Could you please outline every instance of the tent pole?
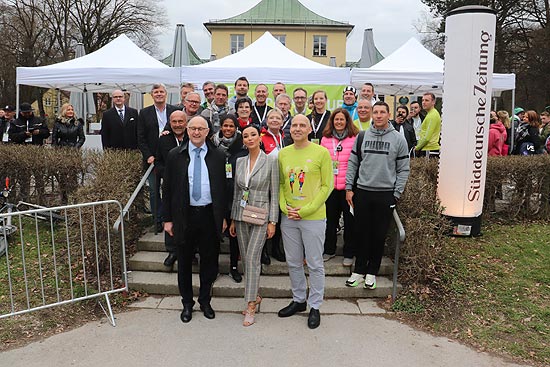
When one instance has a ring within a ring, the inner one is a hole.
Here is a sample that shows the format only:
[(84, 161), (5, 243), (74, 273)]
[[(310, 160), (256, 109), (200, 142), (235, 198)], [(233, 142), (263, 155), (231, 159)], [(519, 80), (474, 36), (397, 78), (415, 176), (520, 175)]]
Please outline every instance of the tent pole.
[(60, 110), (61, 106), (61, 102), (60, 89), (58, 88), (56, 88), (56, 94), (57, 106), (57, 110), (56, 114), (58, 114)]
[(511, 120), (511, 124), (510, 135), (511, 133), (509, 152), (513, 151), (514, 143), (515, 128), (514, 124), (515, 116), (514, 112), (515, 100), (515, 89), (516, 88), (512, 89), (512, 97), (511, 116), (512, 116)]
[(19, 114), (20, 98), (20, 85), (18, 84), (16, 84), (16, 113), (15, 118), (18, 118)]

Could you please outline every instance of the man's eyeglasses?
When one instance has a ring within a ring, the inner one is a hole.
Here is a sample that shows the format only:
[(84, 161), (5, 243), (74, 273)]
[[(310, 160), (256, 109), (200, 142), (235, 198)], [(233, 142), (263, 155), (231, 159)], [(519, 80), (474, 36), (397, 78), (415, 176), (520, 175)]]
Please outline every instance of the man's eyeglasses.
[(188, 130), (192, 132), (196, 132), (197, 131), (201, 133), (207, 130), (208, 130), (208, 128), (202, 127), (187, 127)]
[(187, 100), (188, 103), (196, 104), (200, 104), (202, 102), (198, 101), (192, 100)]

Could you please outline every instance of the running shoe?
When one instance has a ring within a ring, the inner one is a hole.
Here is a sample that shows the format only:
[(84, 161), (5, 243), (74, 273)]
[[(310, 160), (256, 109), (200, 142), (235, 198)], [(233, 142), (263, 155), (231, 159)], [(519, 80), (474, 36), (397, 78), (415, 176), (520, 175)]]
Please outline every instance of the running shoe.
[(356, 287), (363, 281), (364, 281), (365, 276), (361, 274), (356, 273), (352, 273), (350, 277), (346, 282), (346, 286), (351, 287)]

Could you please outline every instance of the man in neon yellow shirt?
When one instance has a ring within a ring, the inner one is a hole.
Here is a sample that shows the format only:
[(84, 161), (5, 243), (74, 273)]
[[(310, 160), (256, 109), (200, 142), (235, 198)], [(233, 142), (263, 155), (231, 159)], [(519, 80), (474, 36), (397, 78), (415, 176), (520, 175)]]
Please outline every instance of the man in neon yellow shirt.
[(439, 113), (435, 108), (436, 99), (434, 93), (428, 92), (422, 96), (422, 107), (427, 113), (421, 125), (420, 138), (415, 148), (418, 156), (425, 156), (428, 158), (439, 158), (440, 144), (441, 118)]
[(294, 144), (284, 148), (279, 152), (280, 186), (280, 207), (284, 215), (281, 219), (281, 227), (284, 247), (292, 287), (293, 299), (289, 305), (278, 312), (279, 317), (287, 317), (306, 310), (307, 283), (304, 271), (304, 252), (309, 272), (309, 282), (310, 286), (309, 295), (307, 299), (310, 309), (308, 320), (308, 327), (312, 329), (317, 328), (320, 323), (320, 317), (319, 308), (323, 302), (325, 278), (323, 256), (326, 221), (325, 203), (333, 188), (333, 170), (330, 155), (326, 148), (308, 141), (308, 135), (312, 130), (310, 122), (304, 115), (297, 115), (292, 119), (290, 131)]
[(365, 131), (369, 129), (371, 125), (372, 121), (372, 105), (370, 101), (366, 99), (360, 99), (358, 102), (356, 111), (358, 116), (353, 122), (357, 128), (361, 131)]

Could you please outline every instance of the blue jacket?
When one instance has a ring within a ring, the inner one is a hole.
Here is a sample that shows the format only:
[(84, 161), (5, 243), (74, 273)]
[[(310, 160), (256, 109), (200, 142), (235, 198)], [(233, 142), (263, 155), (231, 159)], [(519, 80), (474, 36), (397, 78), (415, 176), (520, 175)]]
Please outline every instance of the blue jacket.
[(344, 103), (342, 104), (342, 108), (346, 109), (350, 114), (351, 116), (352, 121), (358, 119), (358, 115), (356, 110), (357, 108), (358, 103), (356, 102), (352, 105), (348, 105)]

